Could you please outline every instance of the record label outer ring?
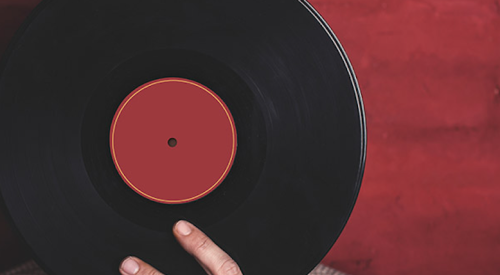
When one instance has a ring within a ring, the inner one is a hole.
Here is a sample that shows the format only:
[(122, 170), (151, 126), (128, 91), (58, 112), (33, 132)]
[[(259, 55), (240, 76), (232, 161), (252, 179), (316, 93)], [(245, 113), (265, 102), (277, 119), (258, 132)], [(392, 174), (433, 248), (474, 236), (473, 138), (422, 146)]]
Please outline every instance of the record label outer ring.
[(235, 158), (237, 144), (236, 129), (234, 120), (228, 108), (219, 96), (208, 88), (194, 81), (182, 78), (163, 78), (142, 85), (127, 96), (117, 110), (110, 129), (110, 147), (113, 161), (120, 175), (129, 187), (142, 196), (156, 202), (168, 204), (179, 204), (191, 202), (204, 197), (218, 187), (228, 174)]

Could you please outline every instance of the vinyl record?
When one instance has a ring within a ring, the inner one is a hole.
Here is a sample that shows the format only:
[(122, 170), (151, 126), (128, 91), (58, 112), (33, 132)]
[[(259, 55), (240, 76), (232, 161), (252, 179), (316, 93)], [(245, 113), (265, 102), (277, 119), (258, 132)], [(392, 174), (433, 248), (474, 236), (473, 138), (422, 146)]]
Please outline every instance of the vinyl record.
[(119, 264), (124, 257), (134, 255), (149, 263), (165, 274), (174, 275), (206, 274), (197, 262), (180, 247), (170, 231), (176, 220), (186, 219), (200, 228), (239, 264), (244, 274), (306, 274), (314, 268), (331, 248), (346, 223), (359, 191), (365, 160), (365, 125), (361, 96), (353, 71), (339, 43), (327, 25), (306, 1), (274, 0), (230, 1), (117, 0), (44, 0), (21, 27), (3, 60), (0, 81), (0, 190), (4, 203), (17, 230), (31, 249), (38, 263), (50, 274), (117, 274)]

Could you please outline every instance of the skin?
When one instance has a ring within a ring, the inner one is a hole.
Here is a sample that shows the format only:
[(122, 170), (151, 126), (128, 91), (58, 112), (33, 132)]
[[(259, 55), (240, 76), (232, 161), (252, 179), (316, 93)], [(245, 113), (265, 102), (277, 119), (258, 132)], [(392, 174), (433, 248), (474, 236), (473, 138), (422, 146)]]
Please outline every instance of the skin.
[[(173, 233), (177, 240), (184, 249), (195, 258), (209, 275), (242, 275), (242, 272), (236, 262), (226, 253), (221, 249), (200, 230), (190, 223), (186, 221), (178, 221), (173, 228)], [(127, 257), (122, 263), (119, 270), (122, 275), (164, 275), (148, 264), (135, 257)]]

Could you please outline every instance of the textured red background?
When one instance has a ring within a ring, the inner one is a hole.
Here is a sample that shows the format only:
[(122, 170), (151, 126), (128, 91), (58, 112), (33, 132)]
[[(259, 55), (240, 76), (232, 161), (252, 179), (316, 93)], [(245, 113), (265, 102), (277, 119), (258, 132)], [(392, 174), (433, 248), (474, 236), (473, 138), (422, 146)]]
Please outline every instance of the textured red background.
[[(500, 2), (495, 0), (310, 0), (325, 18), (341, 41), (350, 58), (359, 80), (365, 103), (368, 126), (368, 156), (364, 181), (356, 207), (342, 235), (323, 263), (354, 274), (428, 274), (500, 274), (500, 149), (498, 145), (500, 136)], [(4, 50), (8, 41), (25, 16), (40, 1), (36, 0), (0, 0), (0, 52)], [(23, 251), (16, 249), (6, 224), (0, 222), (0, 269), (23, 259)]]

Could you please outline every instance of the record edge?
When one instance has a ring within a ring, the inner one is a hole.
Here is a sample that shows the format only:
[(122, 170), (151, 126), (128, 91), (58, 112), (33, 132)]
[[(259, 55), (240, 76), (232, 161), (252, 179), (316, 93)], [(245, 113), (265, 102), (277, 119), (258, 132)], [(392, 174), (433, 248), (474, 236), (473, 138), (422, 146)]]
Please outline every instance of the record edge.
[[(358, 169), (358, 177), (356, 183), (355, 190), (350, 207), (349, 212), (344, 221), (339, 234), (328, 247), (333, 247), (333, 246), (340, 236), (346, 225), (351, 215), (357, 200), (358, 195), (360, 190), (365, 168), (367, 148), (367, 139), (366, 120), (363, 101), (361, 91), (353, 68), (344, 49), (343, 48), (339, 40), (331, 28), (326, 21), (308, 0), (296, 0), (303, 5), (320, 24), (328, 35), (341, 56), (350, 78), (354, 89), (358, 109), (358, 113), (360, 121), (361, 144), (360, 145), (361, 149), (359, 158), (360, 162)], [(302, 270), (299, 274), (308, 274), (315, 268), (317, 264), (314, 264)], [(320, 258), (323, 259), (330, 252), (328, 251)]]
[[(43, 0), (37, 4), (33, 10), (28, 14), (12, 37), (7, 47), (0, 60), (0, 80), (3, 76), (6, 68), (11, 56), (26, 30), (27, 30), (34, 20), (53, 0)], [(15, 223), (6, 204), (3, 194), (0, 189), (0, 204), (2, 208), (2, 211), (12, 230), (15, 234), (25, 252), (29, 255), (42, 270), (49, 275), (53, 275), (55, 274), (52, 269), (45, 265), (41, 259), (35, 252), (29, 244)]]

